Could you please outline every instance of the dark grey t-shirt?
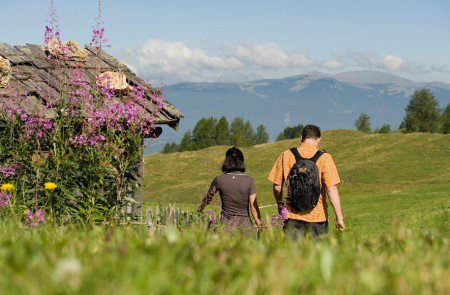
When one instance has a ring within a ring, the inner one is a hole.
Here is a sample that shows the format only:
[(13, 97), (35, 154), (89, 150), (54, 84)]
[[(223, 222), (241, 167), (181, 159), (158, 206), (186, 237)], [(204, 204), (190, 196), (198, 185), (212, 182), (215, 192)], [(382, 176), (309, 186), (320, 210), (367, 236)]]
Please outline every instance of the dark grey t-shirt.
[(215, 177), (211, 185), (211, 189), (215, 189), (215, 191), (219, 191), (222, 203), (222, 215), (229, 220), (236, 216), (243, 217), (249, 217), (249, 196), (255, 194), (256, 194), (256, 186), (253, 178), (240, 172), (233, 172), (231, 173), (223, 174)]

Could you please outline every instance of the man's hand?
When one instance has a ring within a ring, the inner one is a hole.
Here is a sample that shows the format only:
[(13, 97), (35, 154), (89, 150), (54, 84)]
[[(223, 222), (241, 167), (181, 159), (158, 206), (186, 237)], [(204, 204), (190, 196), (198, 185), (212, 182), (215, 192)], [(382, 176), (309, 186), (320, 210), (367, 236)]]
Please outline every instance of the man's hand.
[(339, 194), (338, 190), (336, 186), (331, 186), (327, 188), (329, 198), (336, 215), (336, 229), (342, 232), (345, 230), (345, 224), (344, 224), (342, 212), (341, 207)]
[(345, 224), (343, 220), (344, 219), (337, 219), (336, 222), (336, 229), (341, 232), (344, 232), (345, 230)]
[(283, 197), (282, 186), (283, 184), (280, 185), (274, 184), (273, 189), (273, 194), (277, 203), (278, 207), (278, 211), (281, 215), (281, 210), (283, 205), (284, 205), (283, 201)]

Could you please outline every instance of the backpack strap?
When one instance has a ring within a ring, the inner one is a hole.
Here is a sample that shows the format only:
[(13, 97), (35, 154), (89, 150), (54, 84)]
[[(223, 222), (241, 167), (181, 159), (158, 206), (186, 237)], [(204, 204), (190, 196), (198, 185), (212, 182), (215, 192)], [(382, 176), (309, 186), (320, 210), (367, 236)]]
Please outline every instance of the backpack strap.
[(315, 155), (312, 158), (308, 159), (314, 162), (315, 164), (319, 158), (325, 153), (327, 152), (324, 150), (318, 150)]
[(299, 150), (295, 147), (291, 148), (290, 150), (295, 157), (296, 162), (300, 162), (299, 161), (304, 159), (300, 154), (298, 151)]

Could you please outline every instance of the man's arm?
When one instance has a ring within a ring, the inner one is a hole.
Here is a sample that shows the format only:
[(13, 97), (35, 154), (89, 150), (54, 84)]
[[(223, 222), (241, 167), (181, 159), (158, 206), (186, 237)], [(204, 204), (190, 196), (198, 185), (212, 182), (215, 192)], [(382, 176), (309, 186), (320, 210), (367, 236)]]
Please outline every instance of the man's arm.
[(280, 185), (274, 184), (273, 189), (273, 193), (278, 206), (278, 210), (280, 214), (281, 212), (282, 206), (284, 206), (283, 199), (283, 184)]
[(333, 208), (336, 215), (336, 228), (341, 231), (341, 232), (345, 230), (345, 226), (342, 213), (340, 199), (338, 190), (336, 186), (337, 185), (334, 185), (327, 188), (329, 198)]

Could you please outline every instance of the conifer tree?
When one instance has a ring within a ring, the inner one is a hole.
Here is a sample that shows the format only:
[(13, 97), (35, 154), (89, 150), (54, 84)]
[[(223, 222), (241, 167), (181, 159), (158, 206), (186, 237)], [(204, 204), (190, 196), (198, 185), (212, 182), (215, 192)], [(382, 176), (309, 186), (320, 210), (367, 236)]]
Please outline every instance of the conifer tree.
[(259, 125), (257, 128), (257, 130), (255, 140), (255, 144), (258, 144), (267, 143), (269, 139), (269, 134), (268, 134), (265, 126), (263, 125)]
[(213, 117), (207, 118), (203, 118), (198, 121), (193, 131), (193, 141), (195, 149), (201, 149), (217, 145), (216, 144), (216, 133), (217, 119)]
[(427, 88), (423, 88), (414, 92), (408, 105), (406, 109), (406, 114), (403, 121), (406, 132), (428, 132), (432, 133), (438, 131), (440, 118), (441, 116), (438, 102), (433, 93)]
[(194, 149), (192, 137), (192, 133), (189, 129), (184, 135), (179, 145), (179, 151), (189, 151)]
[(244, 131), (244, 125), (245, 125), (244, 121), (241, 117), (237, 117), (232, 121), (230, 129), (230, 142), (232, 145), (240, 147), (240, 146), (244, 146), (245, 141), (244, 136), (245, 138)]
[(363, 112), (364, 113), (361, 113), (357, 120), (354, 123), (357, 130), (363, 132), (367, 133), (371, 133), (371, 129), (370, 116)]
[(244, 136), (244, 140), (242, 146), (251, 146), (255, 144), (256, 140), (256, 136), (255, 132), (251, 123), (247, 120), (244, 125), (244, 129), (243, 132)]
[(170, 143), (166, 143), (163, 149), (162, 153), (173, 153), (178, 151), (178, 145), (174, 142)]
[(223, 115), (218, 122), (217, 124), (216, 131), (216, 144), (219, 145), (228, 145), (230, 142), (230, 130), (229, 124), (227, 120)]
[(443, 112), (442, 116), (442, 120), (441, 132), (445, 134), (449, 134), (450, 132), (450, 104), (447, 104), (447, 105)]

